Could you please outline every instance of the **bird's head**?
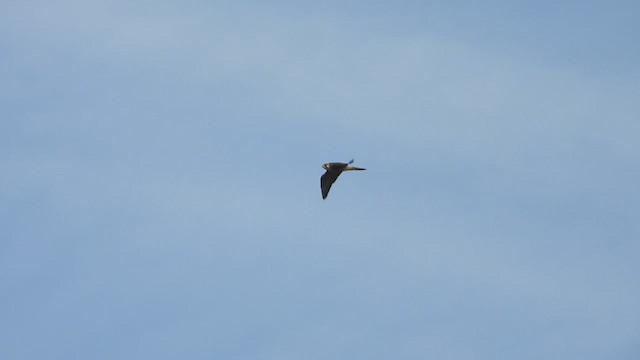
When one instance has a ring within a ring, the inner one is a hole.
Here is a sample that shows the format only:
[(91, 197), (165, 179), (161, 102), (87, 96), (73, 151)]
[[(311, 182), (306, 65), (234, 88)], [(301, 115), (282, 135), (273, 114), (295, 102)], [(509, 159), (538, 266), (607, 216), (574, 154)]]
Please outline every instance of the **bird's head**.
[(326, 170), (329, 170), (330, 165), (328, 164), (330, 163), (326, 163), (321, 166)]

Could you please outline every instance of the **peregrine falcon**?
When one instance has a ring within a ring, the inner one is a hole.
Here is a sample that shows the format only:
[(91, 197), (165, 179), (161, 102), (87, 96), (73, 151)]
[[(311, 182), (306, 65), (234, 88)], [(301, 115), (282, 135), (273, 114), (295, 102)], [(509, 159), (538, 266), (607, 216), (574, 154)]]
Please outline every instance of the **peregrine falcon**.
[(321, 166), (327, 171), (321, 176), (321, 184), (322, 196), (325, 200), (332, 185), (343, 171), (358, 170), (366, 170), (366, 169), (353, 166), (349, 165), (354, 162), (354, 158), (350, 162), (346, 163), (340, 163), (338, 162), (326, 163)]

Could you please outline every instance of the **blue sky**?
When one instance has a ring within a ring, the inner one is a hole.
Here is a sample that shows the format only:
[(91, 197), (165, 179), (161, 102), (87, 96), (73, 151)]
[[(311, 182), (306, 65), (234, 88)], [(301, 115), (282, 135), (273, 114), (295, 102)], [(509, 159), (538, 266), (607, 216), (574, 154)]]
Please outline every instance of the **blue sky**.
[[(0, 358), (14, 359), (636, 359), (640, 356), (639, 218), (640, 210), (640, 46), (640, 5), (633, 1), (445, 2), (301, 2), (111, 1), (37, 1), (3, 2), (0, 11)], [(324, 162), (353, 159), (368, 171), (343, 175), (323, 202), (318, 184)]]

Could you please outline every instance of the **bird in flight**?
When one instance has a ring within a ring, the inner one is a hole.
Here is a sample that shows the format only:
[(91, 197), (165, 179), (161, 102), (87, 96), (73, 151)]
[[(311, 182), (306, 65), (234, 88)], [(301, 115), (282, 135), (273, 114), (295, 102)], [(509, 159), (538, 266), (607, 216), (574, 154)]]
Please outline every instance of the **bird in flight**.
[(366, 170), (366, 169), (353, 166), (349, 165), (354, 162), (354, 158), (350, 162), (346, 163), (340, 163), (338, 162), (326, 163), (321, 166), (327, 171), (321, 176), (321, 184), (322, 196), (325, 200), (327, 196), (332, 185), (337, 179), (340, 174), (344, 171), (357, 170)]

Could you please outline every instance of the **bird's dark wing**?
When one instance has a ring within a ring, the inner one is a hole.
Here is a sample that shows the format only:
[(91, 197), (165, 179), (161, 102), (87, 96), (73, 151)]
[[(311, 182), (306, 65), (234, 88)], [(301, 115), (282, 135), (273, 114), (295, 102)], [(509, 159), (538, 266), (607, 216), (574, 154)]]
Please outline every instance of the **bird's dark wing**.
[(322, 195), (323, 199), (327, 199), (326, 198), (332, 185), (336, 180), (341, 173), (341, 171), (336, 171), (328, 170), (322, 175), (321, 179), (321, 183)]

